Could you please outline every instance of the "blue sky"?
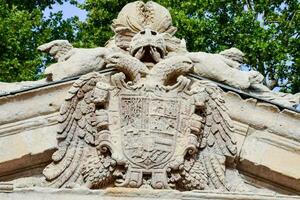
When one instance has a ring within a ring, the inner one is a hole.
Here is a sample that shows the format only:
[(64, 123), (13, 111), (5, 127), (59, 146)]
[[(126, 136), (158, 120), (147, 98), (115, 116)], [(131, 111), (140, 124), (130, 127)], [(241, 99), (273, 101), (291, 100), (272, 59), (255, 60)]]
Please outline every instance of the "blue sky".
[[(74, 16), (78, 16), (81, 21), (84, 21), (86, 18), (87, 12), (84, 10), (82, 10), (73, 5), (72, 5), (69, 3), (65, 3), (61, 5), (59, 4), (55, 4), (52, 9), (46, 9), (44, 12), (44, 13), (47, 18), (50, 14), (50, 12), (54, 12), (63, 11), (63, 17), (64, 19), (69, 18)], [(83, 3), (85, 1), (83, 0), (78, 0), (79, 3)]]

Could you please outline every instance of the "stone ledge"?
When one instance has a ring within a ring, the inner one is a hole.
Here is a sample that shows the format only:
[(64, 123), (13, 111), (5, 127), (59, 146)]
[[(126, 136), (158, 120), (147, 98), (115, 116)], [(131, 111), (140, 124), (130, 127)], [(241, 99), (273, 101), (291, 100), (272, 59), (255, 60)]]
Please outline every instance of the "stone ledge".
[(29, 188), (25, 189), (16, 189), (11, 192), (6, 192), (0, 193), (1, 200), (22, 200), (26, 199), (35, 200), (43, 199), (52, 200), (101, 200), (131, 200), (140, 199), (138, 200), (146, 199), (150, 200), (153, 199), (168, 200), (166, 199), (179, 200), (187, 199), (194, 200), (202, 200), (206, 199), (221, 200), (276, 200), (293, 200), (300, 199), (300, 196), (293, 196), (281, 195), (274, 193), (253, 193), (243, 192), (239, 193), (235, 192), (228, 192), (202, 191), (196, 191), (182, 192), (174, 190), (155, 190), (141, 189), (119, 188), (111, 188), (103, 190), (72, 189), (61, 189), (39, 188)]
[[(238, 143), (239, 159), (238, 168), (242, 171), (271, 182), (284, 187), (289, 187), (294, 190), (300, 191), (300, 171), (296, 167), (299, 161), (300, 127), (299, 128), (300, 113), (288, 110), (281, 110), (271, 104), (259, 102), (257, 99), (249, 98), (244, 99), (238, 94), (228, 90), (225, 94), (226, 103), (229, 109), (230, 115), (234, 121), (236, 128), (236, 138)], [(6, 96), (0, 97), (1, 114), (0, 119), (0, 153), (0, 181), (5, 181), (24, 176), (32, 173), (40, 172), (42, 168), (50, 161), (50, 156), (56, 145), (56, 136), (58, 110), (67, 92), (74, 80), (67, 81), (58, 83)], [(274, 156), (274, 152), (279, 152), (278, 155)], [(262, 154), (262, 150), (267, 153)]]

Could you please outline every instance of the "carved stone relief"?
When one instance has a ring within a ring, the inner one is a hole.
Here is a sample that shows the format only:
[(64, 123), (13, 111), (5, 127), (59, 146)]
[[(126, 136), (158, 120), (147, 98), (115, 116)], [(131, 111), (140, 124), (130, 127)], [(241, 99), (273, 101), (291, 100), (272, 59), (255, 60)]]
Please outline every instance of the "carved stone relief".
[[(127, 70), (127, 76), (122, 72), (116, 73), (108, 80), (102, 75), (96, 72), (85, 75), (75, 82), (70, 90), (60, 111), (60, 129), (57, 136), (58, 140), (58, 149), (53, 155), (53, 162), (43, 171), (47, 181), (46, 186), (65, 187), (85, 186), (89, 188), (101, 188), (111, 186), (140, 188), (141, 187), (149, 187), (157, 189), (170, 188), (185, 190), (199, 189), (242, 190), (246, 188), (242, 185), (233, 188), (225, 178), (226, 166), (234, 167), (234, 159), (236, 155), (236, 144), (231, 135), (234, 129), (232, 122), (227, 113), (222, 96), (222, 92), (218, 87), (207, 81), (193, 82), (181, 75), (185, 72), (177, 69), (182, 65), (174, 65), (162, 68), (157, 63), (145, 76), (137, 80), (134, 74)], [(174, 85), (164, 85), (169, 82), (169, 79), (178, 78)], [(177, 71), (176, 77), (167, 75)], [(156, 72), (160, 72), (156, 79), (152, 79)], [(132, 58), (128, 56), (128, 63)]]
[(187, 51), (184, 39), (181, 40), (175, 37), (176, 27), (172, 26), (172, 19), (170, 14), (167, 9), (152, 1), (145, 3), (141, 1), (137, 1), (128, 4), (121, 10), (117, 18), (113, 21), (112, 26), (115, 36), (108, 41), (106, 47), (101, 47), (88, 49), (74, 48), (67, 40), (56, 40), (40, 46), (38, 49), (43, 52), (49, 53), (57, 62), (48, 67), (45, 71), (47, 79), (36, 82), (4, 83), (0, 83), (0, 93), (10, 92), (14, 89), (22, 89), (50, 81), (60, 80), (68, 77), (80, 75), (107, 67), (105, 62), (112, 54), (119, 53), (129, 55), (141, 61), (149, 67), (164, 60), (166, 58), (174, 57), (174, 61), (179, 56), (183, 55), (191, 59), (193, 66), (191, 72), (245, 91), (253, 95), (282, 105), (288, 107), (293, 107), (300, 103), (300, 96), (289, 94), (273, 92), (263, 85), (263, 81), (264, 77), (257, 71), (244, 72), (239, 69), (240, 64), (244, 62), (244, 54), (239, 50), (235, 48), (228, 49), (217, 54), (213, 54), (202, 52), (189, 52)]
[[(245, 90), (261, 84), (262, 75), (257, 72), (243, 72), (238, 69), (244, 54), (235, 48), (216, 54), (210, 54), (202, 52), (190, 53), (186, 50), (184, 41), (173, 36), (176, 30), (172, 25), (170, 13), (163, 7), (153, 2), (144, 3), (140, 1), (126, 4), (112, 25), (116, 35), (110, 40), (105, 48), (81, 49), (74, 48), (66, 41), (59, 40), (41, 46), (40, 50), (50, 53), (58, 62), (47, 69), (48, 78), (54, 80), (111, 67), (118, 71), (107, 76), (94, 72), (83, 75), (71, 87), (60, 110), (60, 128), (57, 132), (58, 149), (52, 156), (53, 162), (44, 169), (45, 179), (44, 186), (59, 188), (87, 187), (92, 189), (111, 187), (153, 188), (158, 189), (169, 188), (181, 190), (205, 190), (238, 191), (247, 190), (235, 168), (236, 143), (232, 135), (234, 126), (227, 112), (221, 89), (209, 81), (191, 80), (184, 75), (188, 73), (195, 73), (227, 84)], [(280, 100), (287, 102), (279, 95), (274, 101)], [(271, 91), (264, 90), (267, 94), (274, 95)]]

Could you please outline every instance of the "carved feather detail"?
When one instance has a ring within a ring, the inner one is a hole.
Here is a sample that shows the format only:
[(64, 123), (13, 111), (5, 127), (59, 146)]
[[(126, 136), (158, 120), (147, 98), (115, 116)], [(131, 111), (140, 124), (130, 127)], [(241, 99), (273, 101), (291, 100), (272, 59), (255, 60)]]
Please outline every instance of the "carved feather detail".
[(212, 189), (229, 190), (225, 179), (225, 162), (226, 160), (230, 162), (234, 161), (234, 159), (237, 153), (236, 143), (232, 136), (234, 129), (234, 125), (227, 112), (224, 99), (222, 97), (222, 92), (219, 88), (208, 81), (200, 81), (191, 86), (191, 90), (195, 99), (196, 113), (203, 116), (202, 135), (200, 138), (200, 152), (197, 160), (202, 162), (206, 172), (208, 181), (207, 183), (209, 188)]
[(184, 188), (189, 189), (197, 189), (201, 190), (205, 189), (208, 181), (207, 172), (206, 174), (205, 168), (200, 160), (196, 160), (192, 158), (188, 160), (185, 160), (184, 163), (184, 169), (181, 175), (183, 176), (182, 185)]
[[(53, 162), (46, 167), (43, 172), (46, 178), (48, 186), (55, 187), (69, 187), (76, 182), (82, 182), (82, 177), (83, 161), (87, 156), (88, 148), (95, 148), (95, 135), (97, 132), (97, 125), (95, 117), (96, 108), (95, 101), (90, 100), (92, 99), (105, 101), (105, 98), (98, 92), (95, 97), (95, 90), (97, 90), (96, 82), (105, 81), (104, 76), (95, 72), (83, 76), (75, 82), (69, 90), (64, 102), (60, 109), (59, 126), (59, 130), (57, 131), (58, 149), (52, 156)], [(107, 95), (104, 91), (103, 95)]]
[(96, 149), (92, 148), (89, 152), (87, 156), (86, 162), (85, 162), (82, 173), (84, 181), (90, 185), (89, 187), (96, 188), (100, 188), (113, 182), (115, 177), (111, 176), (115, 169), (116, 163), (116, 161), (109, 156), (102, 155), (102, 154), (98, 155)]

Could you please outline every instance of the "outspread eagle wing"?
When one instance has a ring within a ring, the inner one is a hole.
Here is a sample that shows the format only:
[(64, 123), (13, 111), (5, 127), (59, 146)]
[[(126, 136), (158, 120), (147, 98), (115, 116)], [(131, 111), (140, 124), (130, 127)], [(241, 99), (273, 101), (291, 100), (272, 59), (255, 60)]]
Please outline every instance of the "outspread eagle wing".
[(202, 165), (202, 169), (205, 170), (206, 177), (201, 179), (201, 180), (205, 179), (206, 184), (209, 189), (230, 190), (229, 186), (225, 179), (225, 164), (233, 164), (237, 152), (236, 143), (232, 135), (234, 131), (234, 125), (227, 112), (224, 99), (222, 97), (222, 90), (211, 82), (207, 81), (200, 81), (195, 83), (191, 90), (194, 94), (194, 97), (196, 109), (196, 114), (200, 115), (202, 119), (202, 123), (200, 141), (200, 148), (199, 156), (196, 160), (195, 166)]
[(104, 76), (96, 72), (94, 72), (83, 76), (78, 79), (69, 90), (64, 102), (60, 109), (59, 126), (57, 133), (58, 149), (52, 156), (53, 162), (46, 167), (43, 172), (46, 178), (47, 185), (51, 187), (71, 187), (75, 183), (82, 184), (83, 182), (82, 172), (83, 168), (84, 158), (87, 158), (91, 148), (95, 148), (95, 135), (97, 130), (96, 103), (104, 103), (107, 95), (107, 91), (103, 90), (99, 93), (97, 86), (99, 82), (104, 82)]

